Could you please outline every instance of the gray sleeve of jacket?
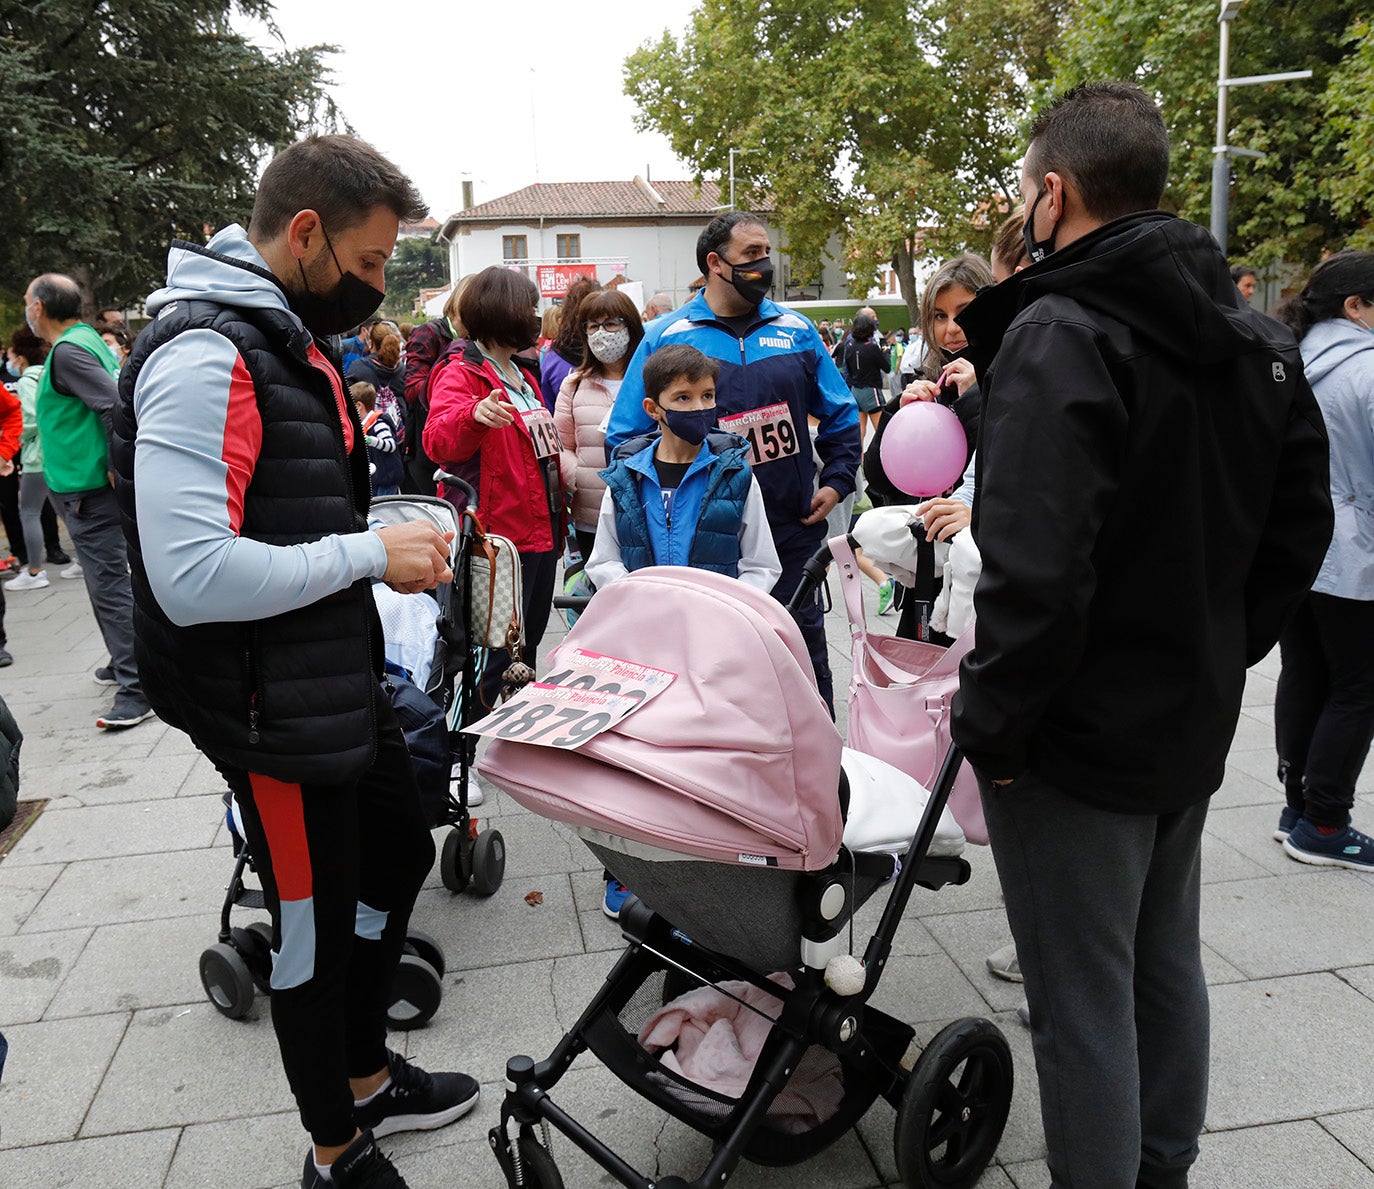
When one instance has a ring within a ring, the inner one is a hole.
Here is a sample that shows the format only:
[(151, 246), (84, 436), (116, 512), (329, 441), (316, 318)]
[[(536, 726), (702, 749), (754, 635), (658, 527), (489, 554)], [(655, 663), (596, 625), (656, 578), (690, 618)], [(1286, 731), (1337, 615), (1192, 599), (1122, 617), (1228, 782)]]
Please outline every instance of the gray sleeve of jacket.
[(307, 606), (366, 577), (382, 577), (388, 564), (385, 546), (375, 531), (335, 534), (299, 545), (274, 546), (239, 535), (244, 499), (260, 450), (262, 429), (251, 380), (232, 343), (212, 330), (189, 330), (157, 350), (141, 369), (133, 398), (138, 425), (135, 462), (136, 507), (148, 580), (159, 606), (176, 625), (261, 619)]
[(53, 388), (61, 395), (78, 398), (101, 417), (108, 443), (113, 433), (112, 414), (118, 395), (117, 383), (89, 350), (70, 342), (57, 344), (51, 353), (48, 368)]

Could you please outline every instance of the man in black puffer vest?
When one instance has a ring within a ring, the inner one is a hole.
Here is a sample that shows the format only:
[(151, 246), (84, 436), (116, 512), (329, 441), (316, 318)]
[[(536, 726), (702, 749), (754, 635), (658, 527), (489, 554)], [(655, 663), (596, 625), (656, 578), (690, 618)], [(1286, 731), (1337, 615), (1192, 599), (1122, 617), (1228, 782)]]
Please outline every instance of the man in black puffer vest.
[(272, 1014), (285, 1069), (314, 1147), (305, 1162), (302, 1186), (405, 1186), (373, 1137), (449, 1123), (476, 1105), (478, 1084), (465, 1074), (427, 1074), (385, 1048), (385, 1008), (415, 899), (435, 856), (402, 734), (380, 689), (383, 639), (370, 589), (375, 579), (410, 594), (449, 579), (447, 541), (432, 527), (418, 523), (368, 530), (368, 464), (361, 428), (338, 371), (316, 341), (365, 320), (379, 305), (400, 219), (423, 218), (426, 206), (408, 179), (371, 147), (351, 137), (321, 135), (279, 153), (263, 174), (248, 232), (230, 225), (203, 247), (176, 241), (170, 251), (167, 285), (147, 300), (151, 319), (121, 377), (112, 452), (134, 583), (136, 656), (148, 697), (165, 721), (185, 731), (216, 765), (235, 795), (273, 919)]

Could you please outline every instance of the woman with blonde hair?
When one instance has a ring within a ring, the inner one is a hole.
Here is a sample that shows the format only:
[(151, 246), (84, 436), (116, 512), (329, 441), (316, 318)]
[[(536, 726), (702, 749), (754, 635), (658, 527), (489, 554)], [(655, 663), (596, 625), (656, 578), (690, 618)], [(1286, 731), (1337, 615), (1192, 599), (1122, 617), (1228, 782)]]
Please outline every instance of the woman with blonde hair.
[(349, 367), (346, 378), (348, 384), (365, 383), (372, 385), (376, 393), (375, 407), (390, 423), (399, 447), (404, 448), (406, 440), (404, 409), (405, 391), (405, 369), (401, 362), (402, 342), (398, 328), (392, 323), (380, 320), (361, 336), (366, 349), (365, 354)]

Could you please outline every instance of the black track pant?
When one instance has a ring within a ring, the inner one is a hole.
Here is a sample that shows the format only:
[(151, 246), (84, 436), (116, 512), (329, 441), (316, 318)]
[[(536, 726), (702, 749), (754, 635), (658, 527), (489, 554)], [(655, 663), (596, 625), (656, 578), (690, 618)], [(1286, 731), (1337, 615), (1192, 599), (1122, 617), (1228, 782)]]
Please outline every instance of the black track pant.
[(356, 783), (337, 785), (289, 784), (219, 764), (238, 802), (249, 848), (261, 877), (273, 923), (272, 1016), (284, 1067), (304, 1124), (316, 1145), (345, 1145), (354, 1137), (353, 1098), (347, 1079), (371, 1076), (386, 1066), (386, 1013), (390, 986), (401, 955), (411, 910), (434, 858), (434, 846), (424, 818), (405, 740), (388, 703), (379, 700), (379, 750), (372, 768)]
[(1288, 804), (1315, 826), (1341, 828), (1349, 822), (1356, 784), (1374, 737), (1374, 601), (1360, 601), (1312, 592), (1307, 597), (1280, 638), (1282, 665), (1276, 693), (1275, 714), (1279, 775), (1285, 786)]

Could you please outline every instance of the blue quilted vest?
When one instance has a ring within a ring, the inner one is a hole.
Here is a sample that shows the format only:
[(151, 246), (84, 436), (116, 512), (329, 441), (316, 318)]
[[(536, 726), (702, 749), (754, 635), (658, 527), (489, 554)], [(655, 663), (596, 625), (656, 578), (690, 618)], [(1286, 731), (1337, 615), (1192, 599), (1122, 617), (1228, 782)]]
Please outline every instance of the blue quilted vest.
[(653, 487), (653, 498), (657, 498), (657, 486), (649, 477), (631, 467), (631, 460), (644, 453), (646, 466), (652, 471), (652, 449), (658, 437), (640, 437), (626, 442), (615, 451), (615, 461), (600, 474), (612, 492), (622, 561), (630, 572), (658, 564), (683, 564), (737, 578), (740, 555), (739, 534), (751, 480), (746, 443), (734, 434), (713, 431), (705, 441), (711, 456), (707, 466), (688, 472), (673, 498), (674, 517), (692, 517), (695, 525), (686, 559), (680, 561), (669, 556), (670, 544), (663, 535), (663, 527), (647, 516), (641, 482)]

